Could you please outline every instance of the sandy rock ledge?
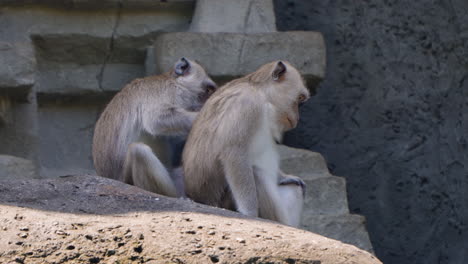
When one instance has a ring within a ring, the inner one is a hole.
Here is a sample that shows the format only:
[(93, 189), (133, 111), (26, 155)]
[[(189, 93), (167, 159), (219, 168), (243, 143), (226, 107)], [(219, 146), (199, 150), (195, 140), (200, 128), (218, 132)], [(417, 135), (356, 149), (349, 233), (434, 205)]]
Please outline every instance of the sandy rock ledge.
[(333, 263), (382, 263), (372, 255), (355, 247), (305, 231), (258, 219), (250, 219), (233, 212), (201, 205), (186, 200), (166, 198), (119, 182), (94, 176), (67, 176), (67, 177), (42, 180), (0, 181), (0, 263), (312, 263), (316, 264)]

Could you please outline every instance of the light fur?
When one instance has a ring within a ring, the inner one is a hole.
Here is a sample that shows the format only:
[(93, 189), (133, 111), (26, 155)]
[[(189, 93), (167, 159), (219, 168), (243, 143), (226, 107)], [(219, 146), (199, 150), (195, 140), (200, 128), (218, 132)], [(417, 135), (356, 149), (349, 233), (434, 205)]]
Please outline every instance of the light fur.
[(295, 127), (299, 119), (298, 98), (305, 102), (310, 96), (298, 71), (287, 62), (276, 61), (262, 66), (257, 71), (239, 79), (234, 80), (223, 86), (208, 99), (196, 120), (188, 137), (183, 153), (184, 182), (187, 196), (198, 202), (215, 206), (233, 209), (250, 216), (258, 216), (294, 226), (298, 226), (302, 208), (304, 183), (299, 178), (281, 173), (277, 145), (280, 141), (284, 132)]
[(175, 197), (183, 194), (183, 190), (176, 187), (175, 180), (171, 176), (171, 148), (167, 137), (178, 136), (186, 137), (202, 105), (216, 85), (209, 77), (201, 66), (195, 62), (183, 58), (177, 62), (172, 70), (163, 74), (134, 80), (123, 88), (109, 103), (96, 123), (93, 140), (93, 159), (97, 173), (102, 176), (123, 181), (153, 192)]

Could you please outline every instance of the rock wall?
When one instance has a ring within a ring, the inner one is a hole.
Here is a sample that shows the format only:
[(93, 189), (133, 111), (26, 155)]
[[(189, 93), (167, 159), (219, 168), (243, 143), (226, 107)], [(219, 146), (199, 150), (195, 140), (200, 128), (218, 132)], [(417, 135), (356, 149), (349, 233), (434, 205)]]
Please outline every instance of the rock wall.
[(152, 1), (148, 0), (128, 1), (107, 0), (101, 1), (76, 0), (64, 1), (29, 1), (1, 1), (0, 6), (0, 96), (0, 153), (30, 159), (34, 161), (41, 176), (48, 177), (76, 173), (92, 172), (91, 143), (93, 128), (99, 114), (112, 95), (130, 81), (136, 78), (146, 76), (146, 66), (147, 49), (161, 33), (188, 30), (194, 7), (194, 0), (164, 1)]
[(318, 89), (317, 95), (303, 108), (301, 125), (286, 137), (287, 143), (308, 148), (325, 155), (333, 174), (346, 176), (351, 212), (366, 215), (368, 229), (377, 256), (385, 263), (465, 263), (468, 258), (468, 232), (467, 228), (468, 210), (468, 147), (467, 143), (468, 125), (468, 2), (463, 0), (439, 1), (323, 1), (275, 0), (278, 30), (314, 30), (324, 33), (327, 49), (327, 76)]

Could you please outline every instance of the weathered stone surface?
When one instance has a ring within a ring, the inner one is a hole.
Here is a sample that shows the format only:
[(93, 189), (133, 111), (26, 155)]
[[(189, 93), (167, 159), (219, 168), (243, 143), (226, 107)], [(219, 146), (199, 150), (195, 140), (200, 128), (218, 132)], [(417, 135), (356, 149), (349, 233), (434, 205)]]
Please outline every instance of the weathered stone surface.
[(304, 214), (314, 214), (339, 215), (349, 213), (349, 212), (346, 194), (346, 182), (343, 177), (330, 176), (312, 180), (305, 180), (306, 186), (307, 184), (304, 208)]
[(17, 157), (6, 155), (0, 155), (0, 180), (9, 179), (31, 179), (36, 177), (36, 169), (34, 163), (30, 160), (25, 159)]
[(305, 196), (303, 214), (301, 222), (301, 227), (307, 230), (353, 244), (362, 249), (373, 252), (371, 243), (367, 234), (364, 217), (349, 214), (346, 189), (346, 182), (344, 178), (333, 176), (328, 170), (325, 159), (318, 153), (302, 149), (287, 147), (281, 144), (280, 148), (281, 166), (283, 172), (299, 176), (304, 180), (307, 186)]
[(252, 72), (265, 63), (281, 59), (287, 60), (297, 67), (306, 78), (316, 80), (323, 78), (325, 73), (325, 44), (320, 33), (316, 32), (299, 32), (292, 32), (260, 33), (254, 34), (228, 33), (196, 33), (190, 32), (161, 34), (154, 44), (156, 65), (158, 70), (170, 68), (176, 60), (183, 56), (200, 61), (210, 75), (219, 78), (230, 78), (247, 74)]
[(350, 211), (366, 216), (369, 233), (377, 255), (385, 263), (466, 263), (468, 258), (468, 194), (468, 103), (468, 1), (457, 0), (449, 1), (368, 1), (275, 0), (278, 30), (316, 30), (323, 33), (327, 44), (327, 76), (319, 88), (317, 95), (304, 105), (299, 126), (284, 138), (287, 144), (320, 152), (325, 156), (333, 173), (347, 177)]
[(349, 214), (339, 215), (323, 215), (305, 214), (305, 215), (302, 221), (302, 226), (307, 230), (330, 238), (337, 239), (343, 242), (351, 244), (369, 252), (374, 252), (365, 226), (365, 217), (358, 215)]
[(35, 160), (37, 156), (36, 149), (38, 136), (37, 133), (37, 107), (34, 96), (29, 102), (24, 102), (22, 98), (17, 98), (6, 96), (0, 96), (0, 101), (6, 100), (8, 103), (7, 115), (4, 123), (0, 125), (0, 154), (4, 154), (21, 157), (26, 159)]
[(272, 0), (244, 0), (240, 1), (224, 0), (197, 0), (196, 5), (190, 29), (193, 32), (226, 32), (251, 33), (276, 32), (275, 18)]
[[(29, 41), (31, 35), (36, 36), (63, 36), (64, 40), (58, 48), (58, 50), (73, 44), (72, 42), (64, 42), (73, 35), (79, 43), (85, 38), (108, 38), (107, 44), (108, 46), (111, 38), (135, 38), (135, 48), (139, 47), (141, 43), (150, 43), (154, 39), (154, 35), (161, 32), (184, 31), (188, 30), (192, 13), (192, 8), (180, 10), (173, 10), (162, 8), (154, 10), (148, 9), (130, 10), (124, 7), (118, 7), (94, 10), (88, 10), (58, 9), (44, 8), (36, 6), (23, 6), (19, 7), (0, 7), (2, 14), (0, 17), (0, 40), (6, 41), (25, 42)], [(73, 49), (68, 49), (69, 54), (73, 54)], [(74, 46), (82, 49), (86, 47)], [(91, 50), (94, 47), (87, 47)]]
[(0, 211), (1, 241), (0, 262), (34, 262), (55, 263), (76, 262), (105, 263), (137, 261), (141, 262), (226, 263), (359, 263), (381, 263), (370, 254), (355, 247), (305, 231), (296, 229), (259, 219), (250, 219), (237, 213), (206, 206), (183, 200), (162, 197), (113, 180), (90, 176), (69, 176), (69, 177), (44, 180), (12, 181), (0, 181)]
[(14, 6), (39, 5), (49, 7), (73, 9), (85, 9), (87, 10), (109, 8), (120, 6), (127, 9), (182, 9), (180, 8), (189, 9), (187, 8), (193, 9), (194, 0), (172, 0), (168, 1), (162, 0), (157, 1), (153, 0), (102, 0), (98, 1), (92, 0), (2, 0), (1, 3), (5, 6)]
[(282, 170), (305, 179), (311, 180), (323, 177), (331, 177), (325, 160), (321, 154), (304, 149), (293, 148), (282, 145), (279, 148), (281, 160), (281, 166)]
[(96, 93), (109, 92), (117, 92), (134, 79), (144, 76), (145, 72), (144, 66), (140, 64), (119, 64), (93, 65), (68, 64), (49, 64), (41, 66), (41, 71), (37, 81), (37, 91), (41, 94), (83, 95)]
[(38, 161), (41, 166), (39, 174), (43, 177), (53, 177), (81, 173), (94, 173), (91, 148), (94, 125), (101, 111), (105, 106), (107, 101), (96, 100), (92, 104), (86, 102), (70, 104), (65, 101), (44, 104), (38, 109), (39, 133), (41, 139), (38, 144)]
[(301, 177), (305, 182), (307, 186), (306, 191), (304, 209), (304, 215), (341, 215), (349, 213), (346, 192), (346, 183), (344, 178), (334, 176), (329, 173), (325, 159), (318, 153), (302, 149), (293, 148), (282, 145), (279, 147), (281, 160), (281, 169), (286, 173)]
[(6, 42), (0, 41), (0, 94), (5, 92), (5, 88), (15, 88), (13, 89), (8, 89), (8, 94), (13, 95), (16, 93), (21, 93), (24, 97), (29, 89), (34, 83), (35, 69), (35, 60), (33, 51), (31, 47), (28, 43), (16, 42)]
[[(35, 72), (23, 62), (28, 62), (24, 58), (34, 61), (34, 50), (38, 66), (36, 90), (41, 94), (78, 95), (120, 90), (129, 81), (145, 75), (144, 63), (146, 54), (146, 47), (153, 43), (157, 35), (162, 32), (183, 31), (188, 29), (192, 10), (188, 6), (184, 9), (173, 9), (164, 7), (153, 9), (129, 9), (124, 5), (102, 10), (64, 10), (60, 9), (54, 10), (42, 8), (36, 6), (26, 7), (0, 7), (1, 14), (0, 21), (0, 40), (19, 42), (29, 53), (25, 56), (18, 56), (18, 61), (10, 59), (16, 52), (3, 52), (0, 44), (0, 58), (8, 56), (5, 60), (11, 61), (10, 67), (0, 66), (0, 87), (13, 85), (24, 87), (24, 82), (12, 83), (10, 75), (15, 77), (14, 81), (18, 82), (18, 76), (26, 80), (30, 80), (30, 74)], [(4, 71), (15, 69), (14, 75), (10, 73), (5, 77)]]

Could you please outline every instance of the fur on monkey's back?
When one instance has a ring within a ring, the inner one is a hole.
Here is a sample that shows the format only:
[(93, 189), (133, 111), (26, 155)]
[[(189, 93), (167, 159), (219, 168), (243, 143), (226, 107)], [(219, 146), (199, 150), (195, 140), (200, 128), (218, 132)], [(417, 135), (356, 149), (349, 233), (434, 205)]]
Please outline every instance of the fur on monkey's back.
[[(232, 155), (236, 149), (236, 154), (249, 155), (247, 147), (252, 136), (259, 126), (258, 121), (264, 112), (262, 106), (264, 99), (249, 82), (249, 76), (231, 82), (222, 87), (209, 98), (203, 107), (189, 134), (183, 154), (185, 185), (187, 195), (195, 201), (216, 206), (222, 206), (223, 196), (227, 195), (228, 185), (223, 175), (222, 160), (226, 158), (225, 155)], [(225, 151), (227, 149), (232, 151)]]
[(98, 174), (105, 177), (122, 180), (122, 173), (123, 165), (127, 149), (130, 144), (142, 136), (135, 133), (142, 130), (142, 113), (149, 110), (142, 107), (149, 105), (157, 108), (161, 97), (166, 93), (174, 92), (174, 83), (170, 77), (169, 72), (164, 74), (153, 76), (135, 80), (128, 84), (119, 92), (114, 97), (109, 103), (104, 110), (96, 124), (93, 139), (93, 159), (95, 168)]

